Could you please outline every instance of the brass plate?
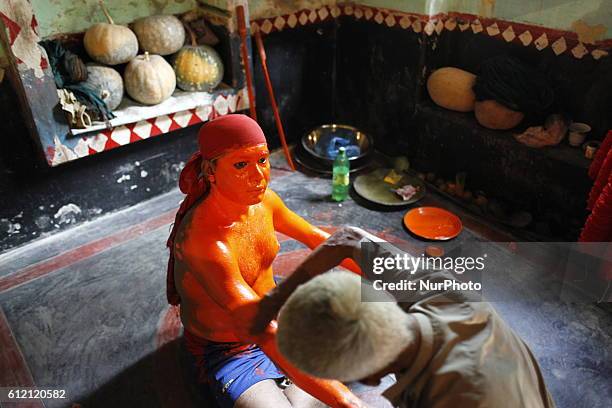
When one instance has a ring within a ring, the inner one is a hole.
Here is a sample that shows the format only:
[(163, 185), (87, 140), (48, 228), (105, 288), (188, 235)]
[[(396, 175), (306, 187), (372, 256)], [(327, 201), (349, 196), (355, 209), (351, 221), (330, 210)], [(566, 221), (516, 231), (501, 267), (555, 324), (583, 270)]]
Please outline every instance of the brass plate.
[[(355, 180), (353, 184), (354, 189), (360, 196), (369, 201), (379, 204), (389, 206), (405, 206), (416, 202), (425, 196), (426, 190), (425, 184), (422, 180), (415, 176), (405, 174), (397, 184), (392, 184), (384, 181), (384, 177), (388, 174), (391, 169), (385, 168), (378, 169), (370, 173), (358, 176)], [(408, 183), (416, 187), (420, 187), (420, 190), (410, 199), (405, 201), (392, 190), (402, 187)]]

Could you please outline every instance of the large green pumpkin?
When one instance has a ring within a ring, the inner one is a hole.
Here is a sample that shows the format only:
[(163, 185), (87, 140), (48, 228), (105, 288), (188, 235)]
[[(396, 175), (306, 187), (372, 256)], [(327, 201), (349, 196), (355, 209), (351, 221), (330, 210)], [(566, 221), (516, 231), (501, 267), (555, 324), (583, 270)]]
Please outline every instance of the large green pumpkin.
[(103, 100), (111, 111), (115, 110), (120, 104), (123, 98), (124, 90), (123, 80), (120, 74), (115, 69), (100, 64), (92, 63), (86, 64), (88, 77), (84, 84), (95, 90), (96, 95)]
[(173, 67), (176, 74), (177, 86), (181, 89), (187, 91), (205, 91), (209, 92), (218, 86), (222, 79), (224, 74), (224, 69), (223, 64), (219, 55), (213, 48), (206, 45), (189, 45), (183, 47), (176, 55), (174, 59)]

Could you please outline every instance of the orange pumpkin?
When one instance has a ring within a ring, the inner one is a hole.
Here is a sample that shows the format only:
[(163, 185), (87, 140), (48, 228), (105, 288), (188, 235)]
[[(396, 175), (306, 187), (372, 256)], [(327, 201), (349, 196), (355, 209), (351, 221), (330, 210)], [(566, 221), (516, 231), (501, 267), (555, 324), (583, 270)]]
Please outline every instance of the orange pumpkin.
[(475, 102), (475, 115), (478, 122), (483, 126), (490, 129), (501, 130), (511, 129), (518, 125), (524, 119), (524, 113), (512, 110), (494, 100), (485, 100)]
[(102, 1), (100, 5), (109, 23), (97, 23), (90, 27), (86, 32), (84, 38), (84, 45), (87, 52), (94, 61), (109, 65), (115, 65), (128, 62), (136, 56), (138, 52), (138, 42), (136, 36), (128, 27), (120, 25), (115, 25), (112, 18), (105, 7)]
[(472, 89), (476, 79), (475, 75), (471, 73), (457, 68), (449, 67), (446, 67), (435, 70), (430, 76), (427, 81), (427, 88), (431, 98), (438, 105), (447, 109), (462, 112), (468, 112), (474, 110), (475, 99), (475, 95)]

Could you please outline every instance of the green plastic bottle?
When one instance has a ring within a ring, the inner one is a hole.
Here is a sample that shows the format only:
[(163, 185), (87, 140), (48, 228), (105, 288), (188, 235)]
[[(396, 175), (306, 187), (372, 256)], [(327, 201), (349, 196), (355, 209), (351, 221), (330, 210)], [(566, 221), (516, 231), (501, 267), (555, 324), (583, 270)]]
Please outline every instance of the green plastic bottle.
[(343, 201), (348, 197), (349, 185), (349, 176), (350, 164), (344, 147), (340, 147), (337, 155), (334, 161), (333, 165), (332, 188), (332, 199), (339, 202)]

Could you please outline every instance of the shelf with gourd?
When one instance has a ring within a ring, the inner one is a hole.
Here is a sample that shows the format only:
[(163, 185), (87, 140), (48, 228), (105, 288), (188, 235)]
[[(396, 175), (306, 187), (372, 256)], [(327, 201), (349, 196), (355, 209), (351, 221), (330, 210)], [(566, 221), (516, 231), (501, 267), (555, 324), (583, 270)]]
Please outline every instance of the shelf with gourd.
[[(62, 60), (54, 59), (46, 45), (50, 65), (41, 81), (19, 72), (27, 109), (33, 118), (33, 132), (48, 164), (53, 166), (203, 122), (217, 116), (248, 108), (243, 68), (240, 58), (240, 41), (232, 12), (202, 6), (181, 15), (155, 15), (137, 19), (127, 26), (115, 24), (103, 1), (99, 0), (100, 10), (109, 22), (93, 24), (84, 34), (51, 36), (62, 48)], [(58, 87), (57, 75), (64, 75), (66, 86)], [(51, 94), (54, 90), (58, 99)]]
[(473, 90), (477, 76), (471, 73), (454, 67), (445, 67), (434, 70), (428, 77), (426, 87), (431, 101), (425, 98), (417, 103), (416, 110), (417, 116), (430, 123), (445, 123), (465, 129), (471, 129), (474, 140), (493, 141), (526, 157), (532, 157), (536, 160), (550, 162), (554, 166), (568, 166), (581, 173), (591, 164), (580, 149), (563, 142), (568, 131), (568, 120), (560, 114), (549, 115), (541, 126), (536, 126), (532, 123), (524, 123), (525, 113), (512, 110), (494, 99), (478, 100)]

